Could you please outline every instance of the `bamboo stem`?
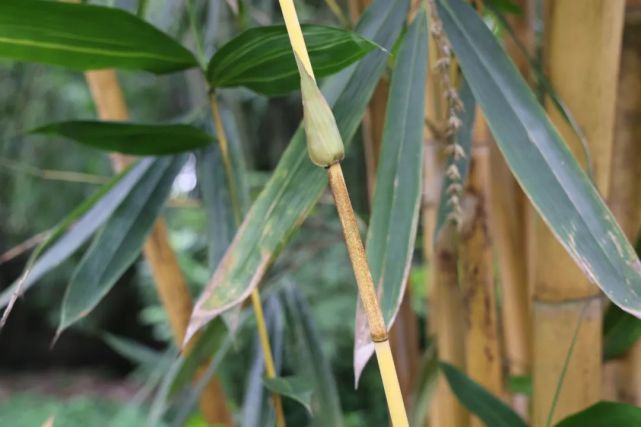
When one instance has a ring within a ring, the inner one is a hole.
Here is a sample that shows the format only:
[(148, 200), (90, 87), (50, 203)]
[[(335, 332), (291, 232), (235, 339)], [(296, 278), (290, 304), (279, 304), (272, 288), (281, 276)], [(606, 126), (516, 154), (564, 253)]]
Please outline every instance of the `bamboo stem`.
[[(576, 341), (576, 349), (570, 361), (553, 420), (556, 421), (601, 399), (601, 322), (602, 314), (599, 289), (589, 282), (549, 231), (541, 219), (537, 218), (532, 225), (534, 298), (533, 426), (545, 425), (551, 405), (551, 395), (556, 386), (566, 356), (567, 346), (560, 343), (568, 343), (585, 307), (586, 313)], [(594, 161), (592, 168), (597, 188), (607, 197), (613, 134), (616, 88), (625, 0), (558, 0), (546, 3), (545, 18), (545, 54), (550, 80), (571, 111), (584, 132)], [(581, 145), (573, 131), (554, 106), (550, 102), (549, 114), (578, 160), (584, 161)]]
[[(455, 239), (457, 231), (452, 223), (444, 226), (434, 245), (434, 255), (432, 261), (432, 290), (430, 310), (430, 318), (436, 333), (436, 344), (439, 359), (447, 362), (464, 371), (466, 365), (465, 336), (465, 318), (460, 314), (464, 313), (463, 299), (459, 285), (458, 256)], [(438, 378), (436, 391), (430, 414), (430, 427), (467, 427), (469, 423), (469, 414), (453, 394), (444, 376), (440, 374)]]
[[(192, 312), (192, 299), (174, 253), (170, 245), (165, 222), (163, 218), (158, 218), (144, 246), (143, 251), (146, 259), (150, 266), (159, 298), (167, 313), (174, 337), (174, 342), (180, 347), (183, 343), (185, 332)], [(128, 119), (128, 110), (115, 71), (111, 70), (87, 71), (85, 75), (93, 97), (99, 117), (103, 120), (124, 121)], [(223, 424), (231, 427), (233, 423), (220, 382), (214, 377), (203, 391), (200, 400), (200, 407), (206, 421), (210, 424)], [(116, 170), (122, 169), (131, 159), (126, 156), (114, 153), (110, 156)], [(198, 338), (193, 338), (185, 352), (189, 351)]]
[[(630, 14), (626, 18), (621, 58), (614, 144), (609, 195), (609, 206), (627, 237), (632, 241), (637, 238), (641, 227), (641, 171), (638, 166), (641, 159), (641, 148), (638, 139), (641, 134), (641, 59), (638, 54), (641, 49), (641, 21)], [(610, 363), (617, 363), (619, 371), (615, 374), (613, 387), (617, 398), (637, 406), (641, 405), (641, 345), (638, 341), (621, 359)]]
[(335, 199), (337, 209), (343, 230), (346, 244), (356, 279), (362, 304), (367, 317), (372, 339), (374, 343), (391, 419), (393, 427), (404, 427), (409, 425), (397, 376), (389, 344), (387, 330), (378, 301), (374, 285), (372, 280), (363, 245), (361, 240), (355, 215), (352, 207), (340, 164), (336, 163), (327, 168), (330, 186)]
[[(468, 375), (498, 397), (503, 394), (502, 361), (499, 343), (491, 238), (490, 240), (488, 211), (489, 203), (489, 149), (487, 145), (489, 134), (480, 109), (477, 114), (468, 182), (465, 189), (463, 204), (463, 220), (460, 234), (461, 268), (462, 278), (461, 282), (466, 320), (466, 366)], [(476, 426), (483, 425), (478, 418), (472, 416), (471, 425)]]
[[(242, 216), (238, 194), (238, 188), (232, 166), (229, 151), (229, 145), (224, 128), (217, 99), (215, 92), (211, 91), (210, 102), (214, 124), (229, 188), (230, 196), (234, 218), (236, 226), (240, 226)], [(256, 288), (251, 291), (251, 300), (256, 320), (258, 332), (264, 359), (266, 372), (268, 378), (272, 378), (276, 377), (276, 371), (262, 304), (259, 289)], [(272, 392), (271, 396), (276, 419), (276, 425), (279, 427), (286, 427), (285, 418), (283, 410), (281, 398), (279, 394)]]

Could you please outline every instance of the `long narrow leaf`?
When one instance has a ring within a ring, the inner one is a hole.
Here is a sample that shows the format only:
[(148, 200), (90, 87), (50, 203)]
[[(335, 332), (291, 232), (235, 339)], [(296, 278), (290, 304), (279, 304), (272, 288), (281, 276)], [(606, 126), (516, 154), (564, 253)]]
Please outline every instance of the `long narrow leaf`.
[(476, 99), (482, 108), (501, 151), (517, 180), (541, 216), (561, 243), (590, 280), (599, 286), (610, 299), (624, 310), (636, 316), (641, 316), (641, 263), (602, 199), (563, 141), (528, 87), (495, 38), (475, 11), (462, 0), (439, 1), (439, 12), (446, 32)]
[(143, 159), (131, 168), (125, 171), (106, 184), (96, 193), (75, 209), (52, 230), (50, 238), (44, 243), (49, 247), (44, 249), (41, 255), (37, 257), (22, 281), (14, 283), (0, 295), (0, 307), (4, 307), (10, 302), (12, 295), (20, 285), (21, 293), (25, 292), (37, 282), (44, 275), (55, 268), (72, 255), (105, 223), (131, 190), (139, 181), (153, 163), (153, 159)]
[[(273, 260), (278, 250), (306, 217), (320, 196), (327, 183), (326, 173), (311, 163), (307, 154), (303, 131), (299, 128), (281, 159), (272, 177), (249, 211), (234, 240), (207, 287), (198, 300), (188, 330), (188, 335), (192, 335), (206, 323), (226, 310), (243, 301), (263, 277), (268, 266)], [(387, 56), (382, 52), (373, 52), (357, 66), (345, 70), (331, 80), (325, 94), (334, 111), (342, 137), (347, 144), (355, 133), (368, 101), (385, 67)], [(363, 35), (388, 48), (392, 45), (399, 33), (408, 8), (408, 0), (377, 0), (366, 12), (358, 28)]]
[[(298, 72), (286, 30), (284, 25), (258, 27), (247, 30), (228, 42), (216, 52), (209, 64), (207, 74), (210, 85), (217, 87), (245, 86), (257, 92), (267, 95), (281, 95), (298, 89), (300, 85)], [(333, 74), (348, 66), (376, 48), (376, 44), (369, 41), (356, 33), (337, 28), (314, 25), (304, 25), (303, 31), (316, 76), (321, 77)]]
[(174, 154), (189, 151), (206, 146), (214, 141), (213, 137), (194, 127), (180, 124), (170, 125), (148, 125), (118, 122), (90, 121), (68, 121), (45, 125), (32, 131), (34, 133), (62, 136), (73, 140), (79, 143), (103, 150), (134, 155), (157, 155)]
[[(426, 11), (422, 9), (416, 16), (405, 37), (398, 53), (392, 77), (375, 188), (372, 206), (372, 214), (366, 242), (367, 256), (373, 280), (380, 292), (380, 305), (387, 327), (391, 327), (398, 312), (404, 293), (413, 255), (421, 196), (422, 176), (424, 113), (424, 92), (428, 60)], [(354, 368), (357, 383), (363, 369), (374, 352), (364, 312), (359, 302), (357, 310), (357, 325), (355, 329)]]
[(445, 375), (450, 387), (460, 402), (471, 412), (482, 420), (487, 426), (498, 427), (527, 427), (525, 421), (508, 406), (477, 383), (472, 380), (452, 365), (441, 362), (441, 369)]
[(58, 333), (87, 315), (99, 302), (113, 286), (118, 279), (135, 260), (139, 253), (146, 237), (150, 231), (168, 196), (175, 178), (186, 160), (186, 155), (157, 159), (137, 185), (131, 191), (106, 224), (103, 230), (98, 234), (74, 273), (66, 291), (61, 312), (61, 317)]
[(0, 5), (0, 57), (23, 61), (60, 65), (71, 69), (86, 70), (108, 68), (137, 69), (160, 73), (176, 71), (196, 66), (197, 62), (192, 53), (170, 37), (144, 21), (120, 9), (98, 6), (51, 1), (31, 0), (1, 0)]
[(635, 427), (641, 425), (641, 408), (625, 403), (603, 401), (593, 405), (586, 409), (576, 414), (569, 416), (556, 425), (556, 427), (609, 427), (613, 426), (622, 427)]

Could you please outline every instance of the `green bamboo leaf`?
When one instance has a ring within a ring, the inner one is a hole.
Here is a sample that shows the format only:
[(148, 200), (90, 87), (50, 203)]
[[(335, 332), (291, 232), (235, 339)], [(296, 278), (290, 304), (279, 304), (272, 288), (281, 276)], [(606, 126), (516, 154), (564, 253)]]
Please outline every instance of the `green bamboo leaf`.
[(289, 354), (293, 354), (296, 374), (308, 379), (312, 386), (313, 393), (311, 399), (311, 427), (342, 427), (344, 423), (337, 388), (329, 362), (323, 354), (320, 335), (316, 327), (308, 305), (301, 293), (291, 282), (284, 287), (282, 294), (283, 304), (285, 308), (287, 322), (286, 323), (290, 331), (288, 335), (292, 340), (292, 350)]
[[(374, 283), (381, 290), (380, 303), (385, 322), (389, 328), (393, 324), (403, 298), (413, 255), (422, 193), (424, 130), (424, 90), (427, 72), (428, 52), (427, 17), (423, 8), (417, 15), (404, 38), (397, 57), (390, 88), (380, 158), (377, 169), (376, 184), (372, 205), (372, 213), (366, 241), (367, 257)], [(356, 319), (354, 357), (355, 380), (357, 384), (364, 367), (374, 353), (374, 347), (370, 339), (370, 333), (365, 314), (359, 302)]]
[[(213, 318), (244, 300), (259, 282), (278, 251), (309, 213), (327, 185), (326, 171), (313, 165), (308, 158), (303, 131), (299, 128), (269, 181), (251, 208), (228, 250), (207, 287), (198, 300), (188, 330), (188, 337)], [(333, 108), (342, 137), (346, 144), (351, 140), (365, 111), (368, 101), (385, 67), (387, 55), (380, 51), (375, 51), (355, 67), (345, 70), (327, 83), (324, 94)], [(385, 47), (390, 47), (400, 32), (408, 7), (408, 0), (376, 0), (365, 13), (358, 27), (363, 36), (370, 38)]]
[(641, 316), (641, 263), (608, 208), (547, 117), (527, 85), (483, 21), (471, 7), (461, 0), (439, 1), (439, 14), (465, 76), (477, 101), (483, 110), (493, 134), (505, 159), (517, 180), (551, 230), (589, 279), (600, 287), (611, 300), (624, 310), (636, 316)]
[[(476, 104), (470, 88), (464, 78), (459, 93), (459, 95), (464, 108), (461, 116), (462, 124), (455, 136), (464, 153), (464, 157), (454, 160), (451, 156), (445, 166), (446, 170), (454, 162), (461, 176), (461, 183), (464, 183), (468, 175), (471, 158), (472, 134), (475, 118), (475, 110)], [(452, 183), (451, 178), (444, 173), (440, 194), (434, 233), (434, 242), (438, 239), (448, 217), (452, 211), (451, 207), (447, 202), (447, 190)]]
[(567, 417), (555, 426), (558, 427), (609, 427), (613, 426), (622, 427), (636, 427), (641, 425), (641, 408), (629, 404), (614, 402), (603, 401), (593, 405), (582, 411)]
[(294, 400), (301, 404), (312, 415), (312, 404), (313, 384), (309, 379), (298, 376), (291, 376), (287, 377), (263, 378), (264, 385), (271, 391)]
[(147, 70), (156, 73), (165, 73), (198, 66), (192, 53), (170, 37), (146, 22), (120, 9), (82, 4), (35, 0), (2, 0), (0, 4), (0, 57), (23, 61), (52, 64), (78, 70), (111, 68)]
[(610, 305), (607, 310), (604, 317), (603, 338), (603, 356), (604, 360), (609, 360), (614, 359), (623, 354), (634, 345), (641, 336), (641, 320), (620, 309), (615, 305)]
[[(300, 89), (300, 79), (286, 29), (284, 25), (250, 28), (228, 42), (215, 53), (208, 66), (207, 77), (211, 87), (225, 87), (244, 86), (264, 95), (272, 96), (285, 94)], [(320, 78), (333, 74), (355, 62), (377, 47), (376, 44), (353, 32), (337, 28), (315, 25), (303, 25), (303, 33), (316, 76)]]
[(469, 411), (475, 415), (488, 426), (497, 427), (527, 427), (526, 422), (515, 412), (511, 408), (455, 367), (445, 362), (441, 362), (440, 366), (448, 382), (450, 387), (457, 398)]
[(33, 133), (66, 137), (76, 142), (106, 151), (142, 156), (174, 154), (192, 150), (206, 146), (213, 142), (214, 138), (206, 133), (192, 126), (179, 124), (171, 125), (148, 125), (119, 122), (91, 121), (67, 121), (45, 125), (34, 130)]
[(143, 159), (134, 166), (124, 171), (102, 187), (93, 195), (75, 209), (66, 217), (50, 232), (50, 236), (34, 254), (33, 261), (22, 277), (22, 282), (18, 280), (0, 294), (0, 307), (5, 307), (11, 300), (18, 287), (22, 287), (20, 294), (26, 291), (48, 272), (55, 268), (72, 255), (93, 235), (95, 231), (103, 225), (153, 164), (153, 159)]
[(117, 280), (136, 259), (147, 235), (150, 231), (168, 196), (175, 177), (181, 169), (186, 159), (186, 155), (158, 158), (123, 201), (97, 236), (76, 269), (66, 290), (62, 308), (58, 334), (68, 327), (88, 314), (115, 284)]

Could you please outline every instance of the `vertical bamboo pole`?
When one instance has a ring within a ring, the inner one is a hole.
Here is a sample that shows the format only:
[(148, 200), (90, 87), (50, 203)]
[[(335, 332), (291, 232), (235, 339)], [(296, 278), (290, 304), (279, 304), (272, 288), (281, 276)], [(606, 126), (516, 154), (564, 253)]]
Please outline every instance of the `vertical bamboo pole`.
[(360, 297), (367, 319), (374, 345), (389, 411), (390, 418), (394, 427), (408, 427), (409, 424), (392, 355), (385, 323), (378, 301), (355, 216), (344, 179), (340, 162), (344, 154), (342, 142), (331, 110), (315, 85), (315, 78), (294, 5), (293, 0), (279, 0), (281, 9), (293, 51), (297, 58), (301, 80), (308, 152), (314, 163), (325, 166), (343, 231), (345, 241), (359, 291)]
[[(143, 251), (145, 257), (150, 266), (159, 298), (168, 315), (176, 345), (181, 348), (192, 311), (192, 299), (174, 253), (169, 243), (169, 237), (164, 219), (158, 218), (144, 246)], [(112, 70), (86, 71), (86, 79), (90, 88), (98, 114), (101, 120), (123, 121), (128, 119), (128, 109), (115, 72)], [(200, 408), (206, 421), (210, 424), (222, 424), (228, 426), (233, 426), (231, 415), (226, 405), (226, 400), (221, 385), (215, 376), (201, 393)], [(132, 158), (113, 153), (112, 158), (115, 170), (121, 170)], [(197, 338), (191, 340), (190, 346), (196, 342)]]
[[(489, 135), (486, 124), (479, 109), (476, 118), (469, 175), (463, 199), (463, 220), (460, 234), (461, 270), (461, 288), (463, 295), (466, 324), (465, 345), (467, 358), (466, 362), (467, 374), (492, 393), (499, 396), (503, 395), (502, 360), (499, 343), (492, 250), (489, 228), (488, 208), (489, 204), (489, 149), (488, 145)], [(482, 423), (478, 418), (472, 417), (471, 425), (480, 427)]]
[[(641, 134), (641, 55), (641, 2), (635, 6), (628, 5), (623, 41), (619, 79), (615, 133), (609, 196), (609, 205), (627, 237), (633, 241), (637, 238), (641, 227), (641, 170), (638, 166), (641, 162), (641, 146), (638, 139)], [(635, 405), (641, 405), (641, 343), (636, 343), (630, 351), (619, 361), (611, 362), (617, 364), (618, 371), (614, 377), (616, 398)]]
[[(502, 296), (501, 310), (503, 339), (509, 374), (516, 376), (526, 375), (530, 372), (531, 360), (530, 297), (527, 278), (526, 247), (526, 200), (524, 195), (506, 164), (496, 144), (491, 143), (490, 148), (490, 161), (491, 205), (490, 210), (491, 230), (496, 251)], [(523, 16), (513, 16), (508, 18), (516, 34), (531, 54), (533, 37), (531, 25), (531, 2), (527, 0), (519, 0), (518, 3), (524, 12)], [(511, 37), (505, 35), (505, 46), (508, 53), (515, 62), (521, 73), (527, 77), (529, 63)], [(526, 419), (529, 414), (527, 396), (515, 394), (512, 398), (512, 407)]]
[[(534, 264), (534, 311), (533, 418), (534, 426), (546, 425), (553, 397), (578, 321), (583, 323), (576, 336), (576, 343), (552, 420), (558, 420), (599, 400), (601, 395), (601, 330), (602, 306), (598, 289), (587, 280), (538, 217), (533, 226)], [(616, 87), (624, 9), (624, 0), (558, 0), (546, 3), (545, 18), (545, 55), (548, 74), (552, 83), (572, 112), (586, 135), (594, 162), (592, 166), (595, 182), (600, 191), (606, 195), (609, 185), (610, 167), (614, 120)], [(578, 159), (584, 160), (579, 143), (573, 132), (551, 103), (547, 111)]]

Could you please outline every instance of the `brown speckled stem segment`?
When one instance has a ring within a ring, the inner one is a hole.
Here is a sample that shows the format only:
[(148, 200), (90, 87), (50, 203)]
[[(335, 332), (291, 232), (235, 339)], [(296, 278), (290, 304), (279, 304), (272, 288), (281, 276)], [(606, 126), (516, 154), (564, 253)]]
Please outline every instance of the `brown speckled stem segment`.
[(378, 301), (375, 289), (367, 261), (357, 222), (348, 193), (340, 163), (335, 163), (327, 168), (330, 186), (332, 191), (343, 230), (346, 244), (356, 279), (362, 304), (368, 320), (372, 341), (377, 342), (387, 341), (388, 337), (387, 331)]

